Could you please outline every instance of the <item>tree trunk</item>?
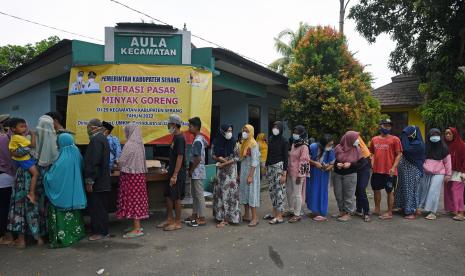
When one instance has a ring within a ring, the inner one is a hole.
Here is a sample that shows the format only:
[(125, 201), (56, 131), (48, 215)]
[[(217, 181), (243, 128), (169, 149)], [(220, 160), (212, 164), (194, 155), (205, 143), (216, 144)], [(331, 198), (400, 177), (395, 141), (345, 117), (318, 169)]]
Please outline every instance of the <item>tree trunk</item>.
[(345, 15), (346, 9), (350, 1), (351, 0), (347, 0), (347, 3), (346, 0), (339, 0), (340, 4), (339, 19), (339, 33), (342, 34), (344, 33), (344, 25)]

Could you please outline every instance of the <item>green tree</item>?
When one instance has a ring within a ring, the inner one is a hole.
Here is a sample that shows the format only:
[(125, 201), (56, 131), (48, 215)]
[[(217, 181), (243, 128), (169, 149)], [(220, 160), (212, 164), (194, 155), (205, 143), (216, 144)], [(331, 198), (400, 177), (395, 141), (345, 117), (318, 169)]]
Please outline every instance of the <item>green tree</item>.
[[(280, 32), (276, 38), (274, 38), (275, 44), (275, 48), (278, 53), (282, 55), (282, 57), (276, 60), (269, 65), (269, 68), (279, 73), (286, 75), (287, 68), (292, 61), (292, 55), (294, 50), (310, 28), (308, 24), (301, 22), (300, 21), (298, 29), (295, 32), (290, 29), (286, 29)], [(285, 41), (288, 40), (288, 42)]]
[(389, 67), (397, 73), (409, 73), (418, 76), (421, 81), (419, 89), (425, 96), (425, 102), (420, 108), (421, 114), (427, 123), (436, 127), (444, 127), (452, 124), (457, 125), (465, 120), (465, 79), (458, 67), (465, 65), (465, 2), (461, 0), (446, 0), (442, 1), (430, 0), (417, 0), (413, 1), (401, 0), (362, 0), (351, 8), (349, 17), (356, 20), (356, 29), (372, 44), (381, 33), (389, 34), (396, 43), (396, 48), (390, 55)]
[(290, 64), (288, 72), (290, 96), (282, 102), (282, 114), (292, 127), (302, 123), (309, 131), (310, 136), (317, 137), (324, 133), (330, 133), (340, 138), (347, 130), (360, 131), (364, 137), (369, 138), (377, 131), (377, 123), (380, 118), (380, 109), (379, 102), (371, 96), (371, 77), (348, 50), (345, 37), (330, 27), (311, 27), (294, 52), (294, 62)]
[(52, 36), (48, 38), (35, 43), (36, 44), (26, 44), (25, 46), (15, 45), (8, 45), (0, 47), (0, 77), (4, 76), (13, 70), (46, 50), (60, 41), (60, 38), (56, 36)]

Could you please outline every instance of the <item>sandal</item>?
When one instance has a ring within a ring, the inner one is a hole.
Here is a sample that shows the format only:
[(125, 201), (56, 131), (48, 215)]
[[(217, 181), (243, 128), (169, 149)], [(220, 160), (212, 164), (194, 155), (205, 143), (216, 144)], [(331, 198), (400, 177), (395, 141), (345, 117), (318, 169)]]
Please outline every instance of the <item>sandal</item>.
[(284, 220), (283, 219), (279, 220), (276, 218), (274, 218), (270, 220), (269, 223), (269, 224), (273, 225), (280, 224), (284, 223)]
[(371, 216), (369, 215), (365, 215), (363, 216), (364, 222), (371, 222)]
[(379, 219), (384, 220), (390, 220), (394, 217), (393, 216), (386, 213), (384, 214), (380, 216), (379, 215)]
[(14, 240), (5, 239), (5, 237), (3, 236), (1, 237), (0, 238), (0, 245), (10, 245)]
[(134, 233), (132, 232), (126, 233), (124, 236), (123, 234), (123, 239), (130, 239), (140, 237), (144, 235), (144, 233), (140, 230)]
[(457, 215), (452, 218), (452, 219), (456, 221), (464, 221), (465, 220), (464, 216), (460, 215)]
[(91, 241), (97, 241), (102, 240), (108, 237), (109, 236), (97, 235), (92, 235), (90, 236), (89, 236), (88, 240)]
[(318, 222), (327, 221), (327, 218), (320, 215), (319, 215), (315, 217), (314, 216), (313, 220)]
[(257, 221), (251, 221), (248, 225), (248, 227), (256, 227), (259, 223), (258, 219)]
[(221, 222), (216, 225), (216, 228), (223, 228), (228, 225), (229, 225), (229, 223), (224, 221)]
[(430, 220), (436, 220), (437, 218), (437, 216), (435, 214), (432, 213), (428, 214), (425, 218), (425, 219)]
[(171, 224), (162, 229), (165, 231), (173, 231), (182, 229), (181, 225)]
[(156, 226), (157, 228), (162, 229), (170, 225), (171, 223), (169, 221), (165, 221), (161, 223)]
[[(130, 227), (129, 227), (125, 229), (124, 232), (124, 233), (128, 233), (134, 231), (134, 228)], [(143, 231), (144, 231), (144, 230), (142, 227), (138, 230)]]
[(270, 214), (268, 214), (264, 216), (263, 219), (266, 220), (270, 220), (274, 219), (274, 216)]
[(291, 223), (295, 223), (300, 222), (302, 218), (300, 217), (302, 216), (294, 216), (287, 222)]
[(415, 220), (416, 218), (416, 216), (412, 214), (410, 215), (408, 215), (404, 216), (404, 219), (409, 220)]
[(251, 222), (251, 219), (243, 217), (242, 216), (242, 221), (245, 222)]
[(9, 245), (9, 246), (19, 249), (24, 249), (26, 248), (26, 244), (25, 240), (24, 242), (20, 242), (17, 240), (12, 241)]
[(351, 218), (352, 217), (348, 214), (346, 215), (344, 215), (338, 218), (337, 217), (337, 221), (342, 222), (348, 222)]

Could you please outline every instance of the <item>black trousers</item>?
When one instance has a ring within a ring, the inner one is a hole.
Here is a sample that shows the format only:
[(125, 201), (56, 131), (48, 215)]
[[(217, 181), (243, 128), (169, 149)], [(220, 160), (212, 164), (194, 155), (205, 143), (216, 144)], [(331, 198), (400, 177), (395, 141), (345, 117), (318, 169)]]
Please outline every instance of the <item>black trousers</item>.
[(108, 207), (108, 202), (109, 192), (93, 192), (88, 194), (88, 212), (91, 219), (91, 230), (92, 234), (97, 235), (101, 235), (105, 236), (109, 234), (108, 226), (109, 222)]
[(368, 215), (370, 210), (369, 206), (369, 202), (367, 196), (366, 191), (370, 178), (371, 167), (371, 163), (369, 162), (365, 166), (358, 170), (357, 175), (356, 199), (356, 208), (357, 212), (363, 213), (364, 215)]
[(10, 207), (10, 201), (12, 189), (13, 188), (9, 187), (7, 188), (0, 188), (0, 236), (1, 236), (6, 233), (7, 229), (9, 211)]

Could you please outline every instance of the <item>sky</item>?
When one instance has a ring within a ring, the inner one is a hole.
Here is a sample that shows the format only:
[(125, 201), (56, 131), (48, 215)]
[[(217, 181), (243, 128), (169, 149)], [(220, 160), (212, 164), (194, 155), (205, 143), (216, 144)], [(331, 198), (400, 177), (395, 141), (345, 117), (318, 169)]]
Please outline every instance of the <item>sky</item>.
[[(274, 47), (274, 39), (280, 31), (289, 28), (296, 31), (300, 21), (312, 25), (327, 25), (338, 28), (339, 14), (339, 0), (247, 0), (224, 1), (218, 0), (198, 0), (194, 1), (184, 0), (157, 1), (151, 0), (117, 0), (131, 7), (179, 28), (186, 24), (188, 30), (194, 34), (218, 44), (237, 53), (268, 64), (280, 57)], [(151, 22), (151, 19), (112, 2), (108, 0), (82, 0), (78, 1), (46, 0), (37, 1), (28, 0), (26, 1), (4, 1), (0, 7), (0, 11), (6, 13), (40, 23), (102, 40), (98, 41), (69, 34), (24, 22), (0, 14), (0, 45), (33, 43), (53, 35), (69, 39), (77, 39), (97, 43), (104, 43), (104, 27), (113, 26), (118, 22)], [(379, 87), (390, 82), (395, 73), (389, 70), (387, 65), (390, 53), (396, 45), (386, 36), (380, 36), (375, 44), (370, 44), (356, 32), (354, 20), (346, 19), (344, 31), (348, 41), (349, 49), (374, 77), (373, 88)], [(198, 47), (211, 47), (212, 45), (192, 37), (192, 42)], [(359, 1), (351, 0), (349, 7)]]

